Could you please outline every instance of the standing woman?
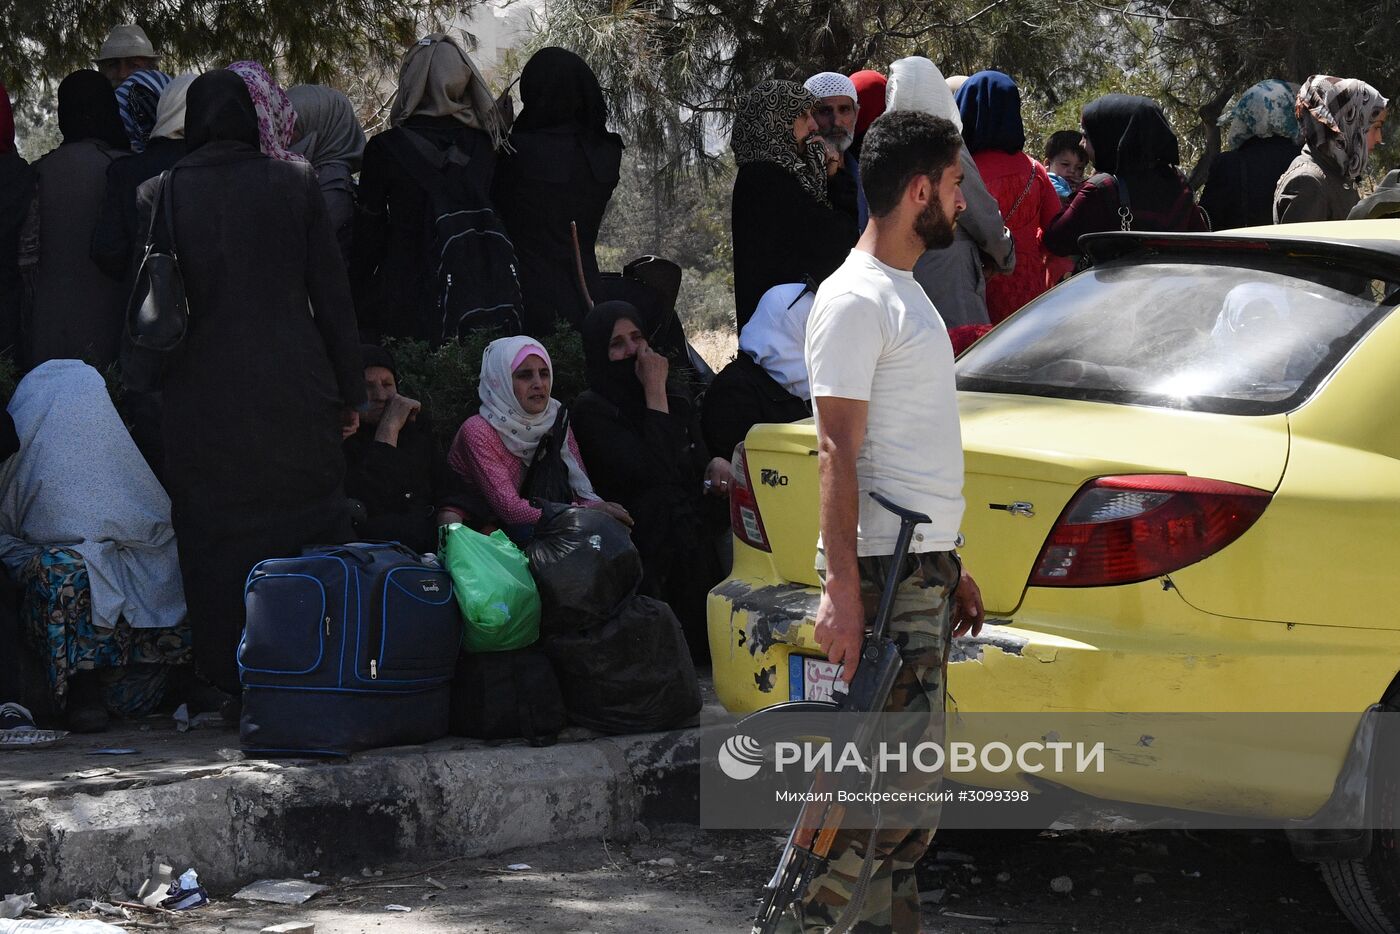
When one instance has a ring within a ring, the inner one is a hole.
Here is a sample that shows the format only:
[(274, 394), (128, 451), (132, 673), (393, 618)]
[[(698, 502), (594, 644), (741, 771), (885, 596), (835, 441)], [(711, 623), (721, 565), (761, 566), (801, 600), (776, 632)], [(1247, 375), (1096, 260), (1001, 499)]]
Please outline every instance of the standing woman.
[(1278, 181), (1300, 153), (1301, 139), (1295, 111), (1298, 87), (1285, 81), (1269, 79), (1250, 87), (1219, 120), (1228, 148), (1214, 159), (1200, 198), (1200, 206), (1207, 212), (1213, 230), (1273, 224), (1273, 203)]
[(1078, 238), (1086, 233), (1127, 229), (1153, 231), (1208, 231), (1207, 217), (1196, 205), (1192, 189), (1179, 168), (1179, 143), (1159, 104), (1149, 98), (1111, 93), (1086, 105), (1081, 118), (1085, 148), (1097, 172), (1077, 192), (1059, 216), (1046, 228), (1043, 241), (1048, 251), (1064, 257), (1078, 252)]
[(100, 369), (116, 360), (121, 342), (126, 295), (123, 283), (108, 276), (90, 256), (90, 247), (102, 208), (109, 165), (131, 153), (111, 84), (95, 70), (70, 73), (58, 87), (58, 117), (64, 143), (35, 163), (38, 182), (37, 212), (38, 256), (32, 310), (29, 315), (27, 365), (32, 367), (54, 358), (83, 359)]
[(390, 113), (390, 129), (371, 138), (365, 147), (358, 189), (358, 209), (352, 248), (352, 281), (360, 324), (368, 334), (415, 338), (440, 344), (443, 329), (433, 285), (437, 266), (431, 244), (432, 208), (420, 174), (408, 161), (414, 153), (432, 152), (446, 174), (473, 187), (484, 205), (492, 185), (497, 153), (504, 145), (507, 127), (476, 65), (456, 41), (446, 35), (434, 34), (421, 39), (406, 52), (401, 68), (398, 88)]
[[(957, 218), (954, 243), (947, 248), (926, 250), (915, 265), (914, 275), (936, 308), (947, 329), (989, 325), (990, 321), (986, 301), (987, 272), (1007, 274), (1017, 265), (1015, 243), (1002, 218), (1000, 208), (984, 184), (970, 151), (964, 144), (958, 157), (965, 176), (961, 187), (968, 206)], [(915, 56), (893, 62), (887, 92), (887, 107), (889, 111), (915, 110), (948, 120), (961, 132), (963, 128), (956, 102), (945, 77), (930, 59)]]
[(515, 247), (523, 296), (525, 332), (538, 338), (549, 334), (560, 319), (577, 329), (589, 309), (578, 281), (570, 222), (576, 223), (584, 278), (592, 295), (598, 294), (599, 272), (594, 248), (604, 213), (618, 183), (623, 146), (621, 138), (606, 129), (608, 110), (596, 75), (579, 56), (562, 48), (550, 47), (536, 52), (525, 65), (519, 82), (523, 110), (512, 126), (509, 151), (500, 158), (491, 197)]
[(353, 177), (359, 169), (367, 140), (356, 116), (352, 103), (344, 93), (323, 85), (298, 85), (289, 89), (287, 93), (296, 114), (293, 151), (305, 157), (313, 165), (342, 254), (349, 264), (355, 206), (355, 185)]
[(762, 296), (773, 286), (807, 280), (819, 283), (843, 263), (858, 236), (850, 215), (833, 207), (828, 192), (828, 180), (839, 170), (839, 158), (827, 159), (812, 112), (818, 100), (799, 83), (771, 79), (752, 88), (741, 101), (735, 118), (731, 144), (738, 168), (733, 186), (731, 219), (737, 327), (741, 329), (753, 314)]
[[(347, 279), (312, 166), (270, 158), (259, 150), (259, 116), (244, 80), (230, 70), (216, 70), (197, 78), (188, 91), (186, 136), (190, 152), (173, 170), (164, 198), (173, 198), (174, 233), (188, 300), (189, 329), (183, 346), (169, 362), (164, 387), (165, 482), (169, 493), (199, 672), (216, 687), (233, 694), (240, 686), (235, 654), (244, 624), (243, 584), (253, 564), (265, 558), (296, 555), (306, 546), (347, 542), (353, 534), (343, 488), (342, 426), (354, 427), (367, 396)], [(153, 178), (138, 189), (143, 226), (150, 219), (160, 182)]]
[(1009, 274), (988, 279), (986, 291), (990, 323), (997, 324), (1048, 288), (1047, 257), (1041, 242), (1042, 230), (1057, 216), (1061, 208), (1059, 197), (1043, 165), (1026, 154), (1019, 88), (1011, 77), (996, 71), (982, 71), (972, 75), (955, 95), (963, 124), (963, 138), (976, 163), (985, 186), (996, 199), (1005, 224), (1015, 241), (1016, 268)]
[(18, 154), (15, 143), (15, 129), (12, 106), (7, 89), (0, 82), (0, 355), (9, 355), (13, 361), (19, 357), (19, 331), (22, 285), (18, 260), (20, 232), (34, 191), (34, 169)]
[(1360, 199), (1355, 187), (1368, 169), (1371, 150), (1380, 142), (1388, 101), (1374, 87), (1358, 79), (1343, 79), (1325, 75), (1315, 75), (1308, 78), (1297, 95), (1296, 112), (1305, 146), (1278, 182), (1274, 199), (1274, 223), (1286, 223), (1345, 219)]

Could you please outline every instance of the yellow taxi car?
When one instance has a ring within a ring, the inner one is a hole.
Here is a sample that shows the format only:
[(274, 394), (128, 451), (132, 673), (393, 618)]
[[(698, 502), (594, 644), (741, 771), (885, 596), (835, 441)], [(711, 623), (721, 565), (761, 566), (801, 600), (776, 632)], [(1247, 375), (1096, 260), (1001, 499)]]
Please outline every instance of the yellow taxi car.
[[(1066, 787), (1098, 798), (1252, 818), (1305, 821), (1350, 808), (1393, 815), (1400, 801), (1397, 776), (1371, 776), (1380, 712), (1400, 704), (1400, 321), (1400, 219), (1252, 229), (1212, 235), (1114, 233), (1085, 238), (1094, 265), (1026, 306), (959, 357), (956, 366), (966, 474), (963, 560), (981, 587), (992, 625), (954, 646), (948, 674), (950, 706), (962, 712), (1100, 712), (1124, 734), (1108, 748), (1118, 767), (1057, 778)], [(828, 698), (836, 673), (812, 638), (819, 583), (813, 566), (818, 523), (815, 432), (811, 422), (755, 426), (734, 454), (733, 573), (709, 594), (709, 635), (717, 694), (729, 711), (746, 712), (791, 699)], [(1343, 908), (1363, 930), (1400, 930), (1400, 850), (1394, 830), (1312, 829), (1302, 822), (1290, 837), (1299, 856), (1319, 861)], [(1125, 714), (1326, 713), (1342, 730), (1268, 729), (1243, 716), (1142, 744)], [(996, 788), (1028, 787), (1025, 775), (973, 773), (971, 783)]]

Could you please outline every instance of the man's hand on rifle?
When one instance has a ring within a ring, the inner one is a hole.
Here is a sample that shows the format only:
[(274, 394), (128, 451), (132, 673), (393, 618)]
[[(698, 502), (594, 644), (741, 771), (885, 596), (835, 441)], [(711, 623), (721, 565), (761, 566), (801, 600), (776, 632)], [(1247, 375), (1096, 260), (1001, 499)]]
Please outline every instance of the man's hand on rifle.
[(834, 582), (828, 577), (816, 617), (815, 638), (832, 663), (843, 664), (842, 680), (850, 684), (854, 677), (859, 661), (865, 630), (865, 616), (858, 580), (852, 580), (848, 585), (843, 582)]
[(954, 602), (952, 635), (955, 637), (969, 634), (973, 636), (979, 635), (985, 620), (985, 611), (979, 587), (968, 572), (963, 569)]

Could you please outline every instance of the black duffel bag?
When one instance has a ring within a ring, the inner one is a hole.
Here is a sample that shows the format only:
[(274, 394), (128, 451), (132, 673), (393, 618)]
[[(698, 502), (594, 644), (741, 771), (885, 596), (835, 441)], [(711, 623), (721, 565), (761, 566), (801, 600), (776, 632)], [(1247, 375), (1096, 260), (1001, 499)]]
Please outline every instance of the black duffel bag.
[(543, 644), (557, 672), (570, 722), (606, 733), (640, 733), (676, 728), (700, 711), (702, 704), (696, 673), (678, 620), (666, 603), (636, 594), (625, 600), (608, 619), (592, 623), (578, 631), (549, 637)]
[(449, 727), (450, 734), (493, 741), (523, 738), (535, 746), (551, 746), (567, 723), (559, 682), (549, 659), (534, 646), (518, 650), (486, 653), (460, 653), (451, 688)]
[(541, 601), (541, 627), (543, 636), (574, 631), (608, 618), (621, 603), (634, 593), (642, 578), (642, 562), (628, 530), (620, 521), (597, 509), (546, 503), (532, 537), (525, 549)]

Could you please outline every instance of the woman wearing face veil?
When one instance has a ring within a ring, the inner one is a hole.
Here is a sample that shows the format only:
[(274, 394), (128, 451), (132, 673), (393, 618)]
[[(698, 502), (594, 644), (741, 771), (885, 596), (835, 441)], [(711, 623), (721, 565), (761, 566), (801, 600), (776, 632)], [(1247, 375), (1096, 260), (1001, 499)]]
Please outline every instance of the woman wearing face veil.
[[(188, 91), (186, 136), (190, 153), (175, 166), (165, 196), (174, 198), (174, 235), (189, 303), (189, 327), (184, 345), (167, 367), (164, 388), (165, 483), (170, 494), (198, 670), (217, 687), (233, 693), (239, 685), (235, 653), (244, 623), (243, 584), (253, 564), (262, 559), (299, 554), (305, 546), (346, 542), (352, 534), (343, 483), (342, 428), (353, 429), (366, 399), (363, 369), (346, 275), (311, 164), (270, 158), (259, 150), (258, 118), (245, 81), (232, 71), (216, 70), (197, 78)], [(138, 190), (142, 229), (150, 220), (160, 180), (152, 178)]]
[(533, 55), (521, 73), (520, 90), (523, 109), (513, 126), (509, 141), (513, 152), (501, 156), (491, 197), (515, 245), (524, 304), (526, 333), (540, 337), (551, 333), (558, 318), (579, 327), (588, 309), (578, 282), (570, 223), (577, 223), (584, 277), (591, 294), (597, 295), (599, 275), (595, 247), (602, 218), (618, 181), (623, 144), (619, 136), (606, 130), (607, 107), (596, 76), (582, 59), (567, 50), (550, 46)]
[(643, 593), (665, 600), (680, 619), (696, 662), (709, 658), (705, 619), (706, 591), (724, 576), (714, 543), (726, 526), (730, 474), (728, 461), (707, 456), (694, 412), (684, 400), (667, 394), (668, 359), (648, 347), (638, 312), (629, 303), (614, 301), (597, 304), (584, 321), (583, 340), (589, 388), (575, 402), (571, 410), (574, 430), (597, 495), (624, 508), (633, 520), (632, 535), (644, 562)]

